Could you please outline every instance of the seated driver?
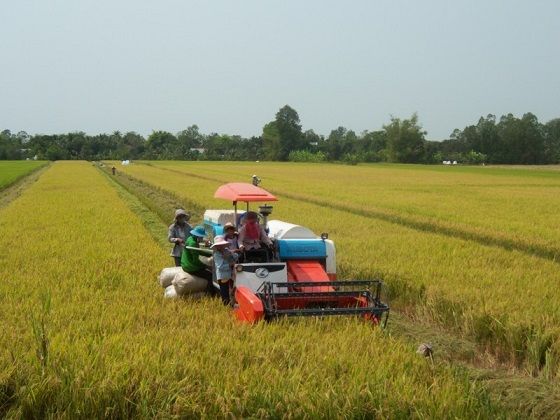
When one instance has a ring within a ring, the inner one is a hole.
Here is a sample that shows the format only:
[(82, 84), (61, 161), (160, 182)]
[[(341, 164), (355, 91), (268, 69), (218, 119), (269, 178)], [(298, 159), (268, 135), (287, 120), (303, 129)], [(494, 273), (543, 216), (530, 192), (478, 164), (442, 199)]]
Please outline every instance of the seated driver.
[(245, 218), (245, 223), (238, 232), (238, 243), (240, 251), (248, 251), (261, 249), (261, 243), (264, 243), (268, 247), (272, 247), (272, 241), (267, 235), (263, 226), (258, 223), (258, 217), (257, 213), (251, 211), (246, 213)]

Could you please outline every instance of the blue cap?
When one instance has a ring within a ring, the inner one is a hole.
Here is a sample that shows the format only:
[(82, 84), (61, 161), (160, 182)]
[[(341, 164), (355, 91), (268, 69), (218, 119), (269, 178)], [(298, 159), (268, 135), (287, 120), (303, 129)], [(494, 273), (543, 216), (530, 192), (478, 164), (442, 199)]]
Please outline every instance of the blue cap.
[(199, 225), (190, 231), (190, 233), (191, 235), (201, 237), (205, 237), (206, 235), (206, 233), (204, 227), (201, 225)]

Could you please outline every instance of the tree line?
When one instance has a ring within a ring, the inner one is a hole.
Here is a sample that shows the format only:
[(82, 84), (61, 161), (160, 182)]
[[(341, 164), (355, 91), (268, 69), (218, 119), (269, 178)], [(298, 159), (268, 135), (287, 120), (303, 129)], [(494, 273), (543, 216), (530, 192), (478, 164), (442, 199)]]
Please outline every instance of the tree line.
[(134, 132), (91, 135), (80, 132), (50, 135), (39, 134), (29, 135), (25, 132), (11, 133), (8, 129), (0, 132), (0, 159), (82, 160), (123, 159), (178, 160), (259, 160), (318, 162), (325, 161), (340, 161), (352, 164), (363, 162), (436, 163), (448, 160), (471, 164), (487, 163), (512, 164), (560, 164), (560, 118), (554, 119), (543, 125), (533, 113), (526, 113), (520, 118), (507, 114), (497, 119), (493, 114), (480, 118), (476, 124), (454, 130), (449, 139), (440, 142), (427, 140), (416, 114), (406, 119), (392, 117), (381, 129), (358, 134), (342, 126), (332, 130), (328, 136), (319, 135), (312, 130), (303, 131), (298, 112), (287, 104), (277, 112), (274, 119), (264, 125), (261, 135), (247, 138), (241, 136), (215, 133), (203, 134), (195, 124), (175, 134), (165, 131), (154, 131), (146, 138)]

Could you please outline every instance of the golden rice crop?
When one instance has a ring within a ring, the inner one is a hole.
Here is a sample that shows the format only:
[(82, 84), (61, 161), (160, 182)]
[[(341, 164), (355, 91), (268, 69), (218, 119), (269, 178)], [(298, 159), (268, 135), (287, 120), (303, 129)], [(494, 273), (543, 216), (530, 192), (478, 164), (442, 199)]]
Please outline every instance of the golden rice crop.
[(487, 400), (485, 392), (458, 370), (420, 358), (410, 346), (356, 319), (272, 323), (249, 326), (235, 323), (229, 310), (214, 299), (165, 301), (154, 277), (171, 260), (150, 236), (104, 176), (87, 163), (56, 162), (26, 192), (0, 212), (0, 316), (3, 332), (0, 336), (0, 415), (8, 417), (207, 417), (389, 417), (393, 418), (426, 417), (487, 417), (499, 414)]
[(557, 171), (539, 169), (530, 171), (520, 169), (407, 165), (362, 165), (358, 166), (278, 163), (235, 163), (231, 164), (209, 163), (152, 162), (155, 166), (192, 173), (200, 173), (220, 179), (244, 179), (248, 181), (252, 173), (257, 173), (265, 179), (267, 187), (274, 191), (303, 199), (311, 198), (358, 211), (363, 211), (386, 217), (400, 216), (402, 221), (431, 223), (434, 228), (443, 227), (520, 242), (535, 249), (540, 246), (553, 248), (560, 258), (560, 230), (556, 228), (560, 223), (560, 176)]
[[(285, 185), (277, 181), (279, 168), (285, 167), (285, 176), (292, 184), (294, 193), (305, 197), (312, 185), (321, 184), (319, 172), (324, 180), (322, 190), (325, 197), (334, 202), (340, 200), (337, 195), (352, 196), (354, 188), (367, 197), (377, 196), (375, 192), (365, 193), (369, 184), (373, 191), (384, 189), (377, 179), (406, 178), (408, 200), (414, 201), (414, 178), (422, 196), (426, 182), (424, 172), (428, 173), (427, 178), (441, 183), (449, 183), (446, 177), (471, 176), (428, 171), (422, 168), (415, 172), (408, 168), (388, 167), (389, 174), (383, 175), (383, 167), (362, 170), (360, 180), (342, 187), (339, 183), (342, 169), (352, 172), (355, 168), (335, 165), (310, 165), (304, 166), (260, 163), (260, 174), (265, 180), (266, 186), (277, 192), (281, 200), (275, 207), (273, 217), (308, 226), (316, 232), (328, 231), (337, 245), (339, 266), (344, 278), (365, 278), (381, 275), (396, 296), (415, 302), (415, 296), (426, 304), (421, 312), (473, 335), (497, 353), (516, 361), (529, 359), (531, 370), (542, 368), (546, 353), (552, 370), (557, 370), (557, 362), (560, 313), (560, 292), (557, 286), (560, 276), (557, 261), (534, 255), (529, 251), (516, 250), (428, 230), (424, 230), (348, 211), (283, 196)], [(220, 182), (249, 180), (251, 173), (244, 164), (214, 163), (164, 163), (126, 167), (125, 171), (155, 186), (167, 189), (189, 200), (202, 204), (205, 208), (227, 208), (231, 204), (211, 198)], [(484, 180), (489, 185), (499, 179), (502, 184), (521, 182), (517, 173), (512, 181), (507, 174)], [(550, 198), (547, 192), (555, 188), (552, 180), (540, 200), (540, 206)], [(462, 213), (461, 202), (455, 202), (455, 212)], [(308, 167), (316, 168), (317, 174), (308, 176)], [(475, 217), (467, 209), (464, 218)], [(483, 175), (475, 174), (474, 178), (482, 182)], [(511, 206), (505, 210), (515, 213)], [(505, 204), (498, 197), (497, 204)], [(527, 202), (519, 208), (524, 211)], [(476, 205), (473, 200), (467, 207)], [(534, 238), (528, 233), (529, 241)]]

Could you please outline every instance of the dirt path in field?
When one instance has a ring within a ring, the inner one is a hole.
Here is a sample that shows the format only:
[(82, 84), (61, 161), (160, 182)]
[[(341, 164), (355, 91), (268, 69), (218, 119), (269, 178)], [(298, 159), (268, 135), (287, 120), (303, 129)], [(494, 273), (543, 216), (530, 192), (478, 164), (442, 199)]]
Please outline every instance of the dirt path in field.
[(19, 197), (28, 187), (39, 179), (39, 177), (52, 165), (49, 163), (45, 165), (35, 169), (16, 180), (16, 181), (0, 190), (0, 209), (6, 206), (11, 202)]

